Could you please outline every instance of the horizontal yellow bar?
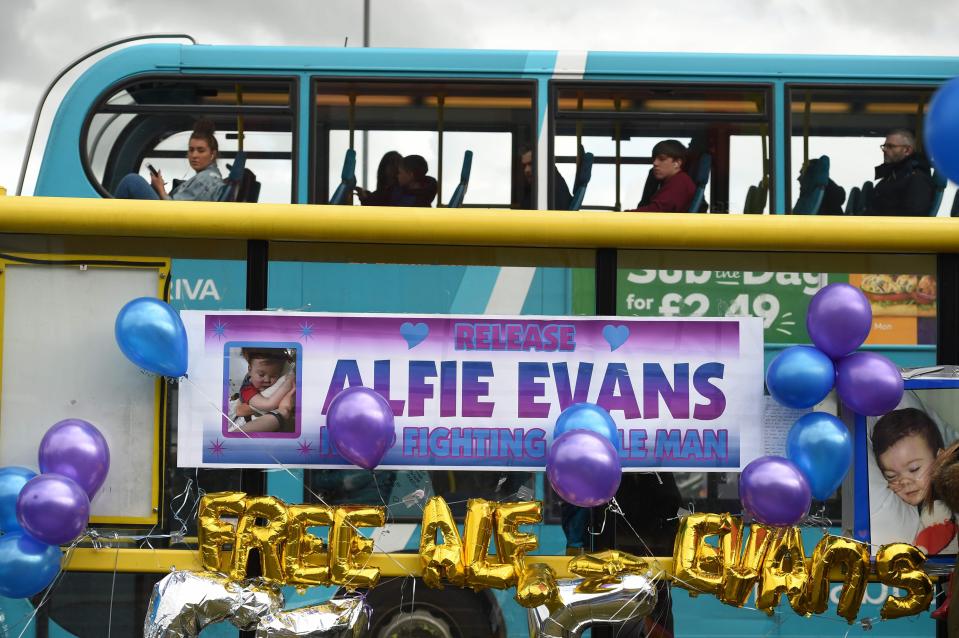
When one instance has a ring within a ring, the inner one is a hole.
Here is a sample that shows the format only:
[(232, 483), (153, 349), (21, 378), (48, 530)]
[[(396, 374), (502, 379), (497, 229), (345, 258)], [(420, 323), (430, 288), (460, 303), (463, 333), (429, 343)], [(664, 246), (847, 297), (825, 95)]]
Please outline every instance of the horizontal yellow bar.
[(732, 215), (542, 211), (366, 207), (83, 199), (76, 198), (0, 197), (0, 233), (134, 237), (285, 240), (342, 243), (580, 248), (608, 247), (626, 249), (690, 249), (809, 252), (893, 252), (916, 253), (959, 252), (959, 219), (945, 218), (846, 217), (774, 215)]
[[(193, 550), (104, 548), (76, 548), (62, 567), (70, 571), (137, 573), (168, 573), (171, 569), (194, 571), (202, 569), (198, 552)], [(383, 577), (409, 576), (422, 576), (422, 569), (418, 553), (373, 553), (367, 566), (379, 568)], [(567, 568), (571, 556), (538, 556), (532, 555), (527, 557), (527, 563), (545, 563), (553, 568), (559, 578), (574, 578)], [(672, 558), (656, 558), (657, 563), (663, 571), (670, 573), (672, 565)]]
[[(147, 549), (79, 548), (74, 550), (68, 562), (64, 562), (63, 568), (68, 571), (136, 573), (167, 573), (172, 570), (202, 571), (199, 552), (192, 550)], [(422, 576), (422, 569), (418, 553), (373, 553), (367, 566), (379, 568), (382, 577)], [(550, 566), (559, 578), (576, 578), (567, 569), (571, 556), (545, 556), (529, 555), (526, 559), (527, 564), (544, 563)], [(673, 557), (657, 557), (649, 560), (654, 572), (661, 572), (668, 576), (672, 574)], [(830, 580), (834, 582), (844, 582), (844, 576), (838, 568), (830, 571)], [(871, 582), (878, 580), (874, 571), (870, 575)]]

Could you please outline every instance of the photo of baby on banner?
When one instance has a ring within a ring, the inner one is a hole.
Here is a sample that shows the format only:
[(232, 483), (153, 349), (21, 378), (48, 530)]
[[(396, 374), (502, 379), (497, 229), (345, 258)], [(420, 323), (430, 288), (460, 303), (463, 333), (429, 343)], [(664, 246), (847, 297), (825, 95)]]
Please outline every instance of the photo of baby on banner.
[(251, 433), (262, 436), (281, 435), (297, 435), (299, 430), (296, 408), (296, 383), (297, 349), (284, 347), (273, 347), (268, 343), (239, 346), (227, 343), (224, 349), (227, 404), (224, 411), (230, 418), (224, 421), (223, 436), (228, 437), (245, 437)]
[(952, 375), (944, 378), (938, 370), (933, 376), (906, 380), (904, 397), (896, 409), (878, 417), (857, 417), (866, 433), (866, 473), (868, 477), (868, 492), (860, 492), (859, 499), (868, 498), (868, 509), (858, 502), (857, 512), (868, 510), (869, 539), (873, 546), (895, 542), (906, 542), (916, 546), (929, 556), (955, 557), (958, 549), (956, 515), (948, 506), (932, 480), (936, 463), (959, 438), (959, 380)]

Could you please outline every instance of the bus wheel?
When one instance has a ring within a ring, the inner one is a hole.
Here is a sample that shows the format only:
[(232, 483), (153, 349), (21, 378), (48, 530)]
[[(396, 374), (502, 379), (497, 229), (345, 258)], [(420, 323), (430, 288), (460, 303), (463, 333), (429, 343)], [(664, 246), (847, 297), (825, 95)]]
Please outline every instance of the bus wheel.
[(492, 594), (487, 591), (476, 592), (447, 585), (442, 591), (426, 587), (420, 579), (416, 579), (414, 591), (413, 582), (410, 578), (398, 578), (383, 582), (368, 592), (366, 600), (372, 609), (370, 635), (374, 638), (505, 638), (506, 634), (502, 612)]

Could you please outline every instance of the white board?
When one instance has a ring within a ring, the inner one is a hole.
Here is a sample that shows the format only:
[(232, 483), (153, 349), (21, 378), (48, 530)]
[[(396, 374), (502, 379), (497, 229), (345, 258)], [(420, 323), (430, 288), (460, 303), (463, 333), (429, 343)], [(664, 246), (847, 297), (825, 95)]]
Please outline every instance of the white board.
[(3, 273), (4, 284), (2, 354), (2, 385), (0, 389), (0, 465), (21, 465), (38, 471), (38, 446), (48, 427), (65, 418), (81, 418), (94, 424), (104, 435), (110, 448), (111, 462), (107, 480), (92, 502), (91, 515), (99, 521), (134, 522), (129, 520), (154, 518), (154, 479), (158, 477), (156, 446), (156, 379), (141, 373), (121, 354), (114, 337), (114, 322), (120, 308), (132, 298), (157, 295), (159, 269), (116, 267), (81, 267), (7, 264)]

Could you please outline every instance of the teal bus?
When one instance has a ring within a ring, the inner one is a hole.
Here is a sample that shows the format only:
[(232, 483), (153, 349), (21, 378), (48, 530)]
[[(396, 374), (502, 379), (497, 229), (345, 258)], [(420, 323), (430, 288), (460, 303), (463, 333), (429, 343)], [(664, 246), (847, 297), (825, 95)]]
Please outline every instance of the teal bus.
[[(825, 159), (826, 178), (808, 185), (820, 198), (829, 179), (843, 187), (849, 196), (843, 213), (857, 217), (885, 134), (897, 128), (920, 132), (926, 107), (937, 86), (959, 73), (959, 59), (872, 57), (216, 46), (149, 42), (99, 52), (70, 84), (59, 104), (43, 107), (53, 114), (49, 129), (32, 139), (18, 192), (43, 197), (108, 198), (126, 173), (148, 174), (150, 164), (170, 177), (186, 177), (183, 156), (193, 125), (200, 117), (213, 120), (231, 185), (225, 201), (258, 203), (266, 215), (282, 215), (286, 205), (316, 204), (316, 219), (358, 211), (354, 187), (373, 188), (379, 159), (390, 150), (423, 156), (437, 180), (436, 206), (477, 234), (468, 242), (434, 236), (409, 209), (398, 210), (386, 240), (368, 224), (348, 242), (301, 239), (296, 231), (206, 247), (200, 237), (130, 246), (99, 226), (89, 249), (70, 231), (66, 241), (23, 241), (10, 229), (5, 252), (53, 254), (158, 254), (171, 259), (163, 294), (179, 309), (526, 315), (758, 316), (764, 319), (767, 359), (787, 345), (809, 342), (803, 317), (811, 296), (829, 282), (849, 281), (866, 288), (872, 274), (928, 281), (955, 284), (955, 264), (942, 246), (880, 244), (876, 220), (860, 219), (829, 247), (792, 245), (783, 237), (686, 241), (724, 223), (738, 229), (736, 216), (810, 215), (796, 178), (810, 159)], [(176, 468), (175, 418), (167, 415), (154, 526), (101, 523), (101, 534), (147, 535), (161, 530), (174, 543), (196, 534), (183, 505), (197, 490), (262, 489), (292, 502), (305, 502), (316, 492), (331, 502), (382, 502), (391, 506), (392, 524), (376, 542), (383, 551), (407, 551), (418, 546), (417, 502), (434, 492), (457, 504), (471, 497), (545, 499), (547, 516), (539, 531), (542, 554), (565, 552), (558, 502), (540, 475), (485, 472), (354, 472), (307, 469), (287, 473)], [(651, 149), (661, 139), (678, 139), (690, 150), (687, 168), (697, 187), (695, 218), (664, 217), (674, 227), (636, 221), (636, 233), (604, 246), (568, 234), (554, 241), (548, 224), (531, 235), (525, 247), (485, 229), (492, 214), (527, 220), (528, 209), (553, 210), (568, 199), (584, 224), (636, 207), (650, 183)], [(525, 613), (506, 592), (434, 591), (409, 584), (393, 578), (374, 591), (373, 636), (525, 636)], [(26, 636), (92, 635), (101, 630), (106, 609), (118, 634), (136, 633), (157, 573), (95, 573), (70, 571), (38, 611)], [(955, 301), (903, 292), (894, 311), (875, 293), (876, 322), (868, 345), (905, 366), (930, 365), (959, 358), (959, 345), (943, 326), (955, 326)], [(786, 610), (772, 617), (676, 591), (672, 603), (675, 636), (808, 635), (846, 631), (834, 618), (803, 619)], [(666, 476), (684, 510), (739, 512), (737, 474), (713, 472)], [(934, 623), (927, 615), (874, 627), (880, 635), (932, 635)], [(956, 186), (937, 176), (937, 195), (927, 217), (949, 217), (957, 211)], [(245, 227), (264, 228), (255, 207), (236, 206), (236, 218), (220, 221), (232, 238)], [(821, 511), (833, 529), (849, 530), (843, 500), (834, 498)], [(32, 613), (26, 601), (14, 601), (3, 610), (9, 627)], [(862, 616), (876, 616), (886, 588), (871, 584)], [(202, 635), (236, 635), (236, 629), (216, 625)], [(333, 594), (323, 589), (309, 591), (301, 600), (318, 600)], [(563, 250), (539, 254), (555, 241)]]

